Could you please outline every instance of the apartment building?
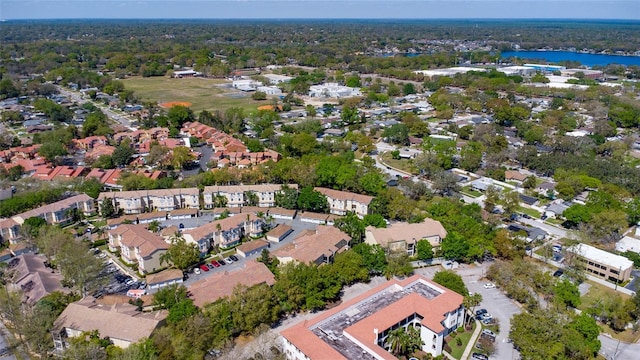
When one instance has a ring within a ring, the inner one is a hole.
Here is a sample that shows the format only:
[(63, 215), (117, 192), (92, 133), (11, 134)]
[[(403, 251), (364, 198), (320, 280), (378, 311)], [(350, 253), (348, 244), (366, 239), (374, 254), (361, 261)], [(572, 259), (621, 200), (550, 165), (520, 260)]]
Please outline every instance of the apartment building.
[(183, 236), (187, 243), (192, 243), (196, 244), (201, 253), (206, 253), (211, 246), (218, 246), (224, 249), (233, 247), (240, 244), (244, 237), (256, 237), (262, 234), (264, 224), (264, 220), (253, 214), (239, 214), (226, 218), (217, 220), (194, 229), (187, 230), (183, 232)]
[(160, 258), (169, 249), (169, 244), (162, 239), (159, 235), (149, 232), (144, 225), (125, 224), (120, 226), (115, 229), (108, 232), (109, 238), (108, 246), (111, 251), (120, 250), (121, 259), (129, 264), (138, 264), (138, 271), (142, 274), (144, 274), (156, 271), (169, 264), (161, 264)]
[(203, 192), (204, 206), (207, 210), (216, 207), (216, 197), (221, 196), (226, 199), (226, 207), (258, 206), (259, 207), (275, 207), (276, 203), (275, 199), (277, 194), (281, 192), (283, 186), (295, 189), (298, 188), (297, 184), (282, 185), (276, 184), (263, 184), (259, 185), (240, 185), (218, 186), (209, 186), (205, 187)]
[(166, 189), (144, 190), (113, 192), (101, 192), (98, 198), (98, 205), (101, 212), (102, 203), (104, 199), (110, 199), (113, 203), (115, 210), (118, 211), (122, 210), (124, 214), (137, 214), (150, 211), (169, 211), (182, 208), (199, 208), (199, 190), (196, 188), (177, 188), (175, 189)]
[(447, 235), (447, 232), (439, 221), (427, 218), (421, 223), (417, 223), (413, 224), (404, 222), (398, 222), (391, 224), (386, 228), (376, 228), (372, 226), (367, 227), (365, 231), (365, 242), (371, 245), (379, 245), (389, 252), (405, 252), (410, 256), (416, 255), (416, 243), (421, 240), (426, 240), (430, 242), (431, 246), (435, 249), (439, 248), (442, 241)]
[(419, 275), (402, 280), (395, 279), (382, 284), (363, 294), (319, 315), (301, 322), (281, 332), (286, 359), (293, 360), (322, 359), (378, 359), (391, 360), (397, 358), (391, 352), (391, 345), (388, 340), (390, 333), (399, 328), (412, 328), (417, 330), (423, 342), (421, 350), (435, 356), (442, 355), (445, 337), (463, 324), (464, 318), (463, 297)]
[(362, 218), (370, 212), (368, 208), (374, 197), (326, 188), (316, 187), (315, 190), (326, 196), (331, 214), (342, 215), (346, 215), (347, 212), (354, 212), (358, 217)]
[(348, 249), (351, 239), (347, 234), (332, 226), (320, 225), (314, 230), (308, 230), (303, 232), (290, 243), (273, 252), (273, 255), (283, 264), (293, 261), (304, 263), (313, 263), (318, 265), (332, 263), (336, 254)]
[(85, 216), (89, 216), (95, 213), (94, 199), (85, 194), (79, 194), (63, 200), (21, 213), (12, 217), (13, 220), (19, 224), (22, 225), (26, 219), (33, 217), (39, 217), (45, 220), (48, 224), (55, 225), (63, 225), (73, 221), (75, 216), (77, 215), (76, 211)]

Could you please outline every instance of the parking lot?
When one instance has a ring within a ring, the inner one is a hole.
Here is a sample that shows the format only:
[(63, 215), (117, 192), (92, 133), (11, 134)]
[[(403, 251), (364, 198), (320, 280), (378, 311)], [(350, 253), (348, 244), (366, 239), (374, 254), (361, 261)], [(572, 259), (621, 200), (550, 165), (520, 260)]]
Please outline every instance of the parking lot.
[(130, 276), (126, 274), (107, 257), (101, 252), (96, 252), (95, 256), (104, 260), (103, 267), (99, 273), (99, 281), (101, 284), (100, 289), (90, 294), (95, 297), (100, 297), (109, 294), (125, 294), (132, 289), (143, 289), (146, 287), (146, 283), (142, 281), (137, 281)]
[[(198, 266), (198, 271), (191, 271), (186, 274), (186, 278), (183, 285), (188, 286), (194, 282), (205, 278), (219, 272), (230, 271), (236, 270), (242, 268), (247, 259), (257, 259), (261, 254), (255, 254), (247, 258), (235, 255), (235, 249), (228, 252), (223, 252), (223, 255), (217, 255), (209, 258)], [(288, 236), (278, 243), (270, 243), (269, 251), (272, 252), (284, 246), (292, 241), (303, 231), (311, 229), (315, 229), (317, 225), (312, 223), (302, 222), (298, 219), (290, 220), (275, 219), (276, 224), (285, 224), (290, 226), (294, 229)], [(237, 260), (234, 260), (229, 263), (221, 264), (218, 262), (219, 266), (211, 265), (211, 260), (213, 259), (217, 261), (223, 256), (227, 259), (233, 255), (237, 257)], [(208, 270), (206, 272), (202, 266), (206, 266)]]

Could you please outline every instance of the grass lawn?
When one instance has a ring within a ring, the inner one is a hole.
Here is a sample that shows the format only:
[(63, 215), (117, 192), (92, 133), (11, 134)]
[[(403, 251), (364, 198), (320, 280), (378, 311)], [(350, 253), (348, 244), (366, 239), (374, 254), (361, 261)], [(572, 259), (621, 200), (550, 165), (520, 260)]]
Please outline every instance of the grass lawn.
[[(463, 353), (466, 348), (473, 333), (474, 329), (469, 330), (465, 330), (465, 332), (457, 334), (456, 338), (448, 338), (448, 344), (451, 348), (451, 355), (456, 359), (460, 359)], [(458, 337), (461, 341), (461, 345), (458, 347)], [(473, 328), (475, 328), (475, 322), (473, 322)]]
[(382, 156), (382, 161), (389, 166), (393, 168), (397, 169), (416, 175), (419, 173), (411, 161), (406, 159), (401, 159), (397, 160), (392, 158), (391, 152), (385, 152)]
[(520, 207), (519, 210), (519, 211), (523, 213), (531, 216), (536, 218), (540, 218), (541, 214), (536, 210), (529, 208), (524, 207)]
[(483, 195), (482, 194), (482, 193), (476, 190), (472, 189), (472, 187), (470, 186), (466, 186), (462, 188), (462, 193), (471, 197), (477, 198)]
[(137, 77), (132, 77), (122, 80), (126, 89), (133, 90), (138, 98), (142, 100), (155, 101), (159, 103), (174, 101), (184, 101), (192, 103), (191, 109), (197, 113), (203, 110), (213, 111), (218, 110), (223, 111), (232, 107), (239, 107), (249, 111), (257, 110), (258, 106), (271, 104), (270, 100), (256, 101), (251, 99), (250, 94), (238, 91), (231, 88), (219, 86), (228, 82), (221, 79), (188, 78), (180, 79), (161, 77), (151, 77), (147, 78)]
[[(621, 299), (626, 300), (630, 296), (620, 293), (619, 293), (612, 289), (590, 281), (587, 281), (591, 286), (586, 294), (581, 297), (581, 305), (577, 308), (584, 311), (602, 299), (615, 297), (619, 297)], [(637, 342), (640, 338), (640, 332), (634, 333), (631, 328), (622, 332), (616, 332), (606, 325), (607, 324), (598, 323), (602, 332), (610, 334), (613, 338), (628, 342)]]

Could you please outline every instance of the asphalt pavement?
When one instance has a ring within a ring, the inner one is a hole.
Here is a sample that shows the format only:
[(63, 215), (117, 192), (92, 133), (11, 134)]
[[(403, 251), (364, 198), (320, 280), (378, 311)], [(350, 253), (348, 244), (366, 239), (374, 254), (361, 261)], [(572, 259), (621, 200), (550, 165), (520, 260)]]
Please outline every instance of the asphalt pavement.
[(0, 360), (15, 360), (17, 359), (13, 352), (11, 346), (6, 337), (8, 331), (4, 324), (0, 320)]

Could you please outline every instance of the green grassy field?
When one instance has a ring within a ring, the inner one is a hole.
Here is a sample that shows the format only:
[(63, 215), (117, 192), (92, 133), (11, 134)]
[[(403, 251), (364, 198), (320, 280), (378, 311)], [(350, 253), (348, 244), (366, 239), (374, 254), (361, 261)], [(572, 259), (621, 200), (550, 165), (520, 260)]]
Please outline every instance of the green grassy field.
[(258, 106), (271, 104), (270, 100), (260, 101), (251, 100), (250, 94), (219, 86), (228, 82), (220, 79), (187, 78), (183, 79), (160, 77), (143, 78), (139, 77), (132, 77), (122, 80), (126, 89), (133, 90), (138, 98), (145, 101), (155, 101), (159, 103), (174, 101), (184, 101), (192, 103), (191, 109), (197, 113), (203, 110), (213, 111), (218, 110), (223, 111), (232, 107), (239, 107), (249, 111), (255, 111)]

